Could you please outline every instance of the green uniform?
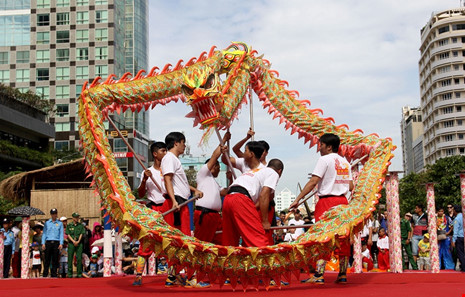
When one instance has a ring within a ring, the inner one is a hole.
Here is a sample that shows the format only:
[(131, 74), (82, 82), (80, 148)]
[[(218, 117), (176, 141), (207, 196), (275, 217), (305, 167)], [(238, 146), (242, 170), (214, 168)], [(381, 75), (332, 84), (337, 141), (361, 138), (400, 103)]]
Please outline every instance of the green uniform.
[[(408, 234), (412, 231), (411, 223), (408, 221), (404, 219), (402, 219), (400, 224), (401, 238), (402, 251), (406, 250), (405, 251), (405, 252), (409, 261), (412, 266), (412, 269), (417, 270), (418, 270), (417, 264), (414, 260), (412, 253), (410, 241), (407, 245), (406, 240), (410, 238), (408, 238)], [(404, 260), (404, 256), (403, 254), (402, 260), (403, 266), (403, 270), (408, 269), (408, 261), (407, 264)]]
[(81, 235), (81, 239), (76, 247), (70, 239), (68, 242), (68, 277), (72, 277), (73, 273), (73, 257), (76, 253), (77, 267), (77, 276), (80, 277), (82, 276), (82, 262), (83, 242), (83, 238), (85, 234), (85, 227), (80, 223), (74, 223), (74, 221), (67, 225), (66, 234), (70, 237), (75, 241), (77, 241)]

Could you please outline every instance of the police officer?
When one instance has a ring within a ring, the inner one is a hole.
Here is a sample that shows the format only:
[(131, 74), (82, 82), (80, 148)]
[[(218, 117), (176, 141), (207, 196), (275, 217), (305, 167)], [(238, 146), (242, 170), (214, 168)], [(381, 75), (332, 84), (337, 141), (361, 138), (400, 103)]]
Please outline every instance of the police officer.
[(9, 274), (11, 259), (15, 249), (15, 236), (13, 232), (10, 227), (11, 227), (11, 223), (9, 219), (7, 218), (6, 218), (2, 220), (3, 229), (0, 229), (0, 236), (3, 236), (4, 240), (4, 244), (3, 267), (3, 278), (8, 278)]
[(68, 276), (70, 279), (73, 275), (73, 257), (76, 253), (77, 265), (77, 276), (78, 278), (82, 277), (82, 260), (83, 244), (83, 240), (85, 232), (85, 228), (82, 223), (79, 222), (80, 218), (80, 214), (76, 212), (72, 214), (72, 222), (67, 225), (66, 232), (68, 236)]
[(63, 226), (62, 222), (57, 219), (57, 208), (50, 209), (51, 219), (45, 222), (42, 238), (42, 248), (45, 252), (44, 269), (43, 273), (43, 277), (47, 277), (49, 272), (50, 263), (52, 263), (51, 273), (51, 277), (57, 277), (57, 272), (59, 264), (59, 254), (63, 244), (64, 236)]

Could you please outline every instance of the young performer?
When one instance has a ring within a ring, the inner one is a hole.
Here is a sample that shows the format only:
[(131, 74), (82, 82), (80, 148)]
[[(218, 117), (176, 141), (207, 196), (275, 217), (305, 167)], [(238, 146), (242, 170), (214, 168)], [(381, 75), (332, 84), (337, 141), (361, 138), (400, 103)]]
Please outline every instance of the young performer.
[[(166, 136), (165, 141), (168, 152), (163, 158), (161, 164), (161, 170), (163, 174), (167, 194), (166, 195), (170, 208), (175, 208), (178, 210), (174, 214), (174, 227), (177, 228), (186, 235), (191, 235), (189, 210), (187, 205), (180, 208), (179, 205), (188, 199), (192, 191), (195, 196), (202, 197), (203, 193), (188, 184), (187, 177), (178, 156), (184, 153), (186, 147), (185, 142), (185, 136), (179, 132), (171, 132)], [(170, 266), (167, 279), (165, 283), (165, 287), (176, 287), (180, 285), (197, 288), (211, 286), (201, 282), (197, 283), (195, 279), (187, 280), (185, 284), (180, 276), (175, 274), (175, 266)]]
[[(234, 145), (233, 150), (233, 151), (237, 156), (238, 158), (243, 159), (244, 154), (241, 150), (242, 146), (256, 133), (250, 128), (249, 129), (245, 138), (244, 138)], [(259, 159), (260, 163), (263, 164), (263, 167), (266, 167), (267, 164), (266, 159), (267, 156), (269, 151), (269, 145), (266, 141), (262, 140), (258, 141), (260, 143), (264, 146), (264, 151), (262, 155)], [(240, 168), (235, 167), (243, 172), (245, 171), (241, 170), (241, 167), (242, 169), (242, 163), (238, 163), (238, 164)]]
[[(332, 207), (343, 204), (349, 204), (345, 195), (349, 193), (353, 188), (352, 176), (350, 165), (347, 160), (337, 154), (339, 148), (340, 140), (337, 135), (327, 133), (321, 136), (320, 141), (320, 157), (314, 170), (311, 178), (290, 206), (290, 210), (296, 208), (300, 200), (318, 185), (318, 192), (319, 200), (315, 207), (315, 221), (318, 222), (323, 214)], [(335, 251), (339, 256), (340, 270), (336, 283), (347, 283), (346, 273), (350, 251), (349, 237), (345, 238), (339, 238), (339, 248)], [(314, 276), (306, 280), (301, 281), (308, 283), (324, 284), (324, 270), (326, 265), (326, 261), (322, 259), (317, 262), (317, 268)]]
[(223, 193), (221, 193), (221, 188), (215, 179), (218, 175), (220, 171), (220, 166), (218, 159), (222, 152), (226, 151), (226, 147), (220, 145), (216, 148), (211, 157), (206, 162), (199, 171), (196, 178), (198, 190), (202, 191), (204, 196), (196, 202), (194, 217), (194, 221), (195, 227), (194, 232), (194, 236), (200, 240), (209, 242), (213, 242), (214, 237), (217, 230), (220, 230), (222, 221), (220, 213), (222, 204), (221, 197), (225, 195), (227, 190), (223, 188)]
[[(260, 143), (252, 141), (246, 145), (244, 156), (246, 164), (252, 169), (236, 179), (231, 186), (223, 202), (223, 245), (234, 246), (239, 246), (239, 237), (242, 237), (242, 245), (247, 247), (254, 246), (266, 246), (269, 242), (265, 231), (269, 231), (271, 225), (268, 219), (268, 209), (271, 195), (274, 190), (283, 170), (283, 164), (280, 160), (276, 159), (271, 160), (268, 167), (262, 169), (258, 168), (259, 158), (263, 153), (264, 149)], [(256, 207), (257, 202), (260, 208), (260, 212), (258, 215)]]
[[(139, 186), (138, 191), (139, 197), (144, 197), (147, 193), (147, 198), (151, 201), (147, 205), (147, 207), (162, 213), (170, 209), (169, 203), (165, 198), (166, 191), (163, 177), (160, 166), (163, 158), (167, 154), (166, 144), (162, 142), (155, 142), (150, 147), (154, 162), (153, 166), (152, 166), (143, 172), (143, 177)], [(133, 286), (139, 286), (142, 284), (142, 275), (147, 260), (153, 252), (145, 243), (142, 238), (140, 241), (140, 248), (138, 254), (136, 269), (136, 277)], [(174, 221), (174, 215), (171, 213), (163, 217), (168, 224), (173, 225)], [(160, 188), (158, 188), (152, 180), (152, 178), (156, 181)]]

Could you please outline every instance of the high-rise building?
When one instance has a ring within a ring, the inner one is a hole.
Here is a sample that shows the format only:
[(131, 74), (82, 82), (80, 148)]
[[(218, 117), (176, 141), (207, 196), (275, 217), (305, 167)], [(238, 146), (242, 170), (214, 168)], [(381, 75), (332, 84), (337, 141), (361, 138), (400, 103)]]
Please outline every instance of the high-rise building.
[(417, 173), (421, 171), (424, 167), (423, 144), (423, 133), (422, 114), (420, 108), (412, 108), (408, 106), (402, 108), (401, 132), (402, 138), (403, 166), (405, 174), (408, 174), (413, 172)]
[[(97, 75), (104, 79), (110, 74), (116, 74), (119, 78), (126, 72), (136, 73), (141, 69), (147, 69), (148, 37), (147, 31), (148, 15), (147, 0), (19, 0), (11, 1), (0, 1), (0, 82), (23, 91), (30, 90), (55, 103), (56, 113), (48, 120), (54, 125), (56, 133), (52, 143), (56, 150), (79, 148), (77, 100), (86, 81), (92, 82)], [(128, 138), (130, 143), (146, 164), (149, 160), (148, 151), (149, 128), (148, 121), (148, 112), (133, 113), (129, 111), (119, 115), (113, 115), (114, 121)], [(136, 173), (143, 170), (112, 128), (107, 125), (109, 137), (121, 169), (131, 185), (137, 187), (139, 180)]]
[(275, 208), (278, 213), (283, 210), (289, 208), (290, 204), (295, 200), (296, 196), (296, 195), (291, 192), (288, 188), (284, 188), (280, 193), (276, 193), (275, 198), (276, 204)]
[(425, 164), (433, 164), (440, 158), (454, 155), (465, 154), (465, 142), (464, 138), (465, 128), (465, 8), (461, 7), (432, 14), (431, 18), (421, 31), (421, 56), (419, 63), (421, 106), (424, 131), (423, 141)]

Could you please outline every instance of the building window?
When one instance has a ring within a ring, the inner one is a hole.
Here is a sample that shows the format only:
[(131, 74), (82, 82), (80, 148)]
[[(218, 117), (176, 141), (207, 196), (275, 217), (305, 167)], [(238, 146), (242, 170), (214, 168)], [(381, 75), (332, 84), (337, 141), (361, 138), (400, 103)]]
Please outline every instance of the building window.
[(457, 43), (458, 41), (458, 39), (454, 37), (453, 39), (452, 37), (452, 43)]
[(452, 27), (453, 30), (465, 30), (465, 24), (453, 24)]
[(76, 42), (88, 42), (89, 40), (89, 31), (87, 30), (77, 30), (76, 33)]
[(95, 5), (104, 5), (108, 4), (108, 0), (95, 0)]
[(108, 11), (106, 10), (98, 10), (100, 11), (96, 11), (96, 23), (107, 23), (108, 21)]
[(446, 154), (447, 156), (451, 156), (454, 155), (455, 151), (455, 148), (451, 148), (446, 150)]
[(462, 120), (457, 120), (457, 125), (460, 126), (462, 125)]
[(444, 128), (446, 128), (453, 127), (454, 125), (454, 121), (452, 120), (448, 121), (446, 121), (442, 124), (444, 124)]
[(95, 75), (97, 76), (104, 77), (108, 75), (108, 66), (106, 65), (96, 65), (95, 68), (96, 72)]
[(8, 83), (9, 81), (9, 70), (0, 70), (0, 83)]
[(70, 97), (70, 87), (68, 86), (56, 86), (56, 99), (69, 99)]
[(451, 135), (446, 135), (444, 136), (444, 140), (447, 142), (455, 140), (454, 139), (454, 135), (450, 134)]
[(0, 64), (8, 64), (9, 62), (9, 58), (7, 57), (9, 57), (8, 53), (9, 54), (8, 52), (0, 52)]
[(49, 44), (50, 42), (50, 33), (48, 32), (37, 32), (37, 44)]
[(49, 87), (36, 87), (36, 94), (39, 96), (43, 97), (45, 99), (49, 99)]
[(439, 58), (440, 60), (449, 58), (449, 52), (446, 52), (439, 54)]
[(456, 108), (457, 112), (461, 112), (462, 110), (461, 106), (456, 106)]
[(68, 150), (69, 148), (69, 141), (55, 141), (54, 145), (55, 149), (60, 151), (63, 150)]
[(445, 67), (441, 67), (439, 70), (439, 73), (445, 73), (450, 71), (451, 67), (452, 66), (443, 66)]
[(464, 154), (465, 152), (465, 148), (459, 148), (460, 154)]
[(456, 70), (456, 71), (460, 69), (458, 68), (460, 68), (458, 64), (455, 64), (454, 66), (454, 70)]
[(451, 84), (451, 79), (449, 79), (441, 81), (441, 86), (443, 87), (450, 86)]
[(442, 109), (443, 113), (444, 114), (448, 114), (453, 112), (453, 107), (446, 107)]
[(69, 67), (57, 67), (56, 70), (56, 80), (68, 80), (70, 76), (70, 72)]
[(455, 98), (460, 98), (461, 97), (461, 93), (459, 92), (455, 92)]
[(77, 0), (76, 3), (77, 6), (84, 6), (89, 5), (89, 0)]
[(50, 15), (48, 14), (38, 14), (37, 17), (37, 26), (49, 26), (50, 24)]
[(460, 79), (456, 78), (454, 80), (454, 84), (460, 84)]
[(96, 29), (95, 32), (95, 40), (98, 41), (107, 41), (108, 39), (108, 32), (107, 28), (102, 28), (104, 29)]
[(448, 39), (445, 39), (438, 41), (438, 46), (443, 46), (448, 44)]
[(68, 7), (70, 5), (70, 1), (68, 0), (57, 0), (56, 3), (57, 7)]
[(41, 63), (49, 62), (50, 60), (50, 54), (49, 50), (37, 50), (36, 53), (36, 62)]
[(68, 25), (70, 23), (70, 19), (68, 11), (63, 13), (57, 13), (56, 18), (57, 16), (57, 25)]
[(108, 48), (106, 47), (96, 47), (95, 50), (95, 58), (96, 60), (100, 60), (107, 59), (108, 57)]
[(82, 89), (83, 85), (76, 85), (75, 88), (76, 91), (75, 92), (76, 97), (79, 97), (81, 95), (82, 91)]
[(37, 8), (46, 8), (50, 7), (50, 0), (37, 0)]
[(76, 60), (88, 60), (88, 48), (77, 48), (76, 51)]
[(452, 93), (445, 93), (447, 94), (443, 94), (442, 97), (443, 100), (448, 100), (452, 99)]
[(88, 79), (89, 77), (89, 71), (88, 66), (77, 66), (76, 69), (76, 79)]
[(64, 122), (66, 123), (55, 123), (55, 131), (58, 132), (65, 132), (70, 131), (70, 123), (68, 122)]
[(69, 105), (67, 104), (56, 104), (56, 116), (61, 117), (69, 116)]
[(438, 33), (441, 34), (449, 31), (449, 27), (448, 25), (443, 27), (442, 27), (438, 29)]
[(77, 12), (76, 17), (77, 15), (77, 24), (88, 24), (89, 22), (89, 12)]
[(17, 69), (16, 72), (16, 82), (27, 82), (31, 79), (29, 79), (30, 71), (29, 69)]
[(458, 57), (458, 51), (454, 51), (452, 52), (453, 56), (454, 57)]
[(56, 57), (57, 61), (69, 61), (69, 49), (57, 49), (56, 52)]
[(463, 140), (464, 138), (464, 134), (458, 134), (458, 138), (459, 140)]
[[(29, 51), (19, 51), (17, 52), (16, 53), (16, 63), (29, 63)], [(0, 54), (1, 56), (1, 52)]]
[(39, 81), (45, 81), (49, 80), (49, 69), (47, 68), (38, 68), (37, 71), (36, 80)]
[(56, 42), (59, 43), (68, 43), (70, 42), (69, 35), (69, 31), (57, 31), (56, 34)]

